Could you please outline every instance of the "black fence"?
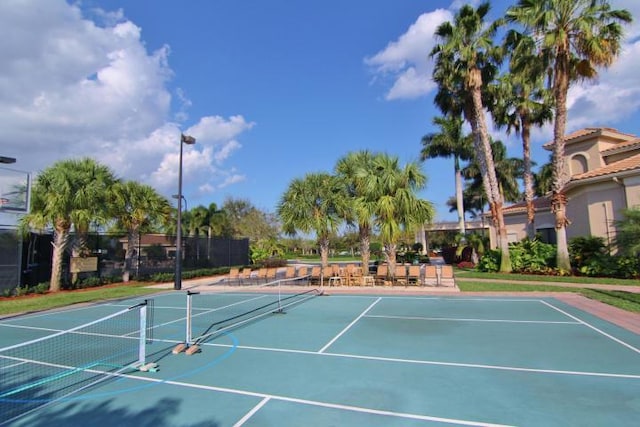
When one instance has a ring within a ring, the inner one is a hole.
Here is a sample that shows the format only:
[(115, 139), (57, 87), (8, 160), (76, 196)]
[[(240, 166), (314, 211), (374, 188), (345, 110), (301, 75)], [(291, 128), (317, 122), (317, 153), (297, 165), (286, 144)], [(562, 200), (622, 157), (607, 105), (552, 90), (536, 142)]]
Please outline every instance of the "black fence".
[[(77, 235), (71, 235), (67, 250), (63, 257), (63, 267), (62, 278), (63, 286), (68, 286), (73, 281), (84, 280), (90, 277), (103, 278), (122, 277), (125, 267), (125, 257), (128, 245), (127, 236), (90, 233), (81, 245)], [(211, 268), (249, 264), (249, 240), (212, 237), (187, 237), (182, 238), (183, 250), (183, 270), (199, 268)], [(175, 269), (176, 239), (173, 235), (149, 234), (142, 236), (133, 248), (129, 271), (131, 278), (148, 276), (155, 273), (172, 273)], [(53, 245), (53, 235), (31, 234), (24, 239), (22, 246), (22, 277), (20, 282), (24, 285), (33, 286), (50, 280)], [(94, 257), (96, 268), (72, 274), (72, 247), (84, 248), (83, 257), (90, 258)], [(0, 279), (0, 289), (8, 287), (13, 288), (18, 283), (15, 277), (4, 279), (4, 274)]]
[(20, 258), (21, 246), (21, 240), (15, 230), (6, 230), (0, 230), (0, 294), (7, 289), (13, 289), (19, 282), (21, 267)]

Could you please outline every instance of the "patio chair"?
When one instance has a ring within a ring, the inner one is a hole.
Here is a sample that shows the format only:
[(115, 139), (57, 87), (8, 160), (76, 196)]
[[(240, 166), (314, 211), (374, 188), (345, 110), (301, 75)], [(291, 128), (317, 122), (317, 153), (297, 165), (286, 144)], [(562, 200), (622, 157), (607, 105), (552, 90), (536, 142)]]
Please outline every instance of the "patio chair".
[(377, 266), (377, 268), (376, 273), (374, 278), (376, 285), (383, 285), (391, 284), (388, 280), (388, 266), (385, 264), (381, 264)]
[(437, 269), (435, 265), (425, 265), (425, 267), (424, 284), (428, 286), (438, 286), (438, 276)]
[(397, 284), (406, 286), (407, 284), (407, 269), (405, 265), (396, 265), (394, 272), (394, 280)]

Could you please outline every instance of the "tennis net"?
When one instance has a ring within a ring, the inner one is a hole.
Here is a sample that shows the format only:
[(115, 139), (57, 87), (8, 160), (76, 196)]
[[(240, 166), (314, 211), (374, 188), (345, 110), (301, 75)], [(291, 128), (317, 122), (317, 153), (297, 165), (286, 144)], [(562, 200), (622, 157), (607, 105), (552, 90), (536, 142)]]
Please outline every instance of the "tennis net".
[[(204, 294), (188, 291), (187, 296), (186, 336), (185, 343), (177, 346), (174, 350), (174, 354), (186, 350), (188, 355), (198, 351), (201, 344), (228, 330), (239, 327), (273, 314), (283, 314), (289, 308), (322, 294), (322, 290), (317, 288), (310, 288), (306, 285), (308, 281), (307, 277), (299, 277), (277, 280), (259, 285), (241, 285), (231, 286), (225, 285), (217, 292)], [(212, 308), (202, 308), (201, 305), (209, 303), (218, 307)], [(195, 296), (198, 307), (194, 308), (192, 300)], [(192, 334), (194, 329), (198, 331), (197, 335)]]
[(141, 303), (77, 327), (0, 349), (0, 425), (4, 425), (37, 409), (55, 402), (73, 399), (75, 394), (88, 389), (126, 370), (154, 370), (157, 365), (146, 362), (146, 344), (151, 341), (153, 300), (146, 300)]

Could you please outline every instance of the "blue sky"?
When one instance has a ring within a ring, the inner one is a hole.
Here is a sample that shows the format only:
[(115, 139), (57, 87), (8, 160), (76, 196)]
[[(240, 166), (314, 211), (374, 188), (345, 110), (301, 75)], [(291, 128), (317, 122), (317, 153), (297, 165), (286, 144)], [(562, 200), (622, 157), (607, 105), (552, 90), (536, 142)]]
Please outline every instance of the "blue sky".
[[(36, 173), (60, 159), (88, 155), (110, 166), (119, 176), (150, 184), (167, 196), (177, 193), (177, 169), (180, 131), (190, 134), (199, 140), (195, 146), (184, 146), (184, 192), (190, 208), (199, 204), (222, 203), (228, 197), (249, 199), (256, 206), (272, 213), (291, 180), (310, 172), (331, 171), (338, 159), (351, 151), (366, 149), (397, 155), (404, 162), (419, 159), (420, 137), (435, 130), (430, 121), (439, 113), (433, 106), (434, 91), (428, 54), (434, 44), (433, 30), (465, 2), (410, 0), (327, 0), (321, 1), (253, 0), (132, 1), (120, 0), (17, 0), (0, 2), (0, 99), (1, 155), (19, 158), (14, 168)], [(607, 126), (640, 136), (640, 24), (629, 25), (621, 59), (609, 71), (602, 71), (598, 83), (575, 87), (571, 92), (568, 131), (590, 126)], [(429, 160), (422, 165), (429, 182), (420, 195), (436, 205), (439, 220), (454, 218), (444, 203), (454, 192), (452, 160)], [(542, 165), (549, 155), (539, 147), (551, 137), (550, 127), (534, 134), (534, 158)], [(507, 144), (511, 156), (521, 156), (518, 138), (491, 131)], [(640, 20), (640, 3), (636, 0), (612, 0), (612, 6), (627, 8)], [(491, 17), (498, 17), (513, 1), (493, 1)]]

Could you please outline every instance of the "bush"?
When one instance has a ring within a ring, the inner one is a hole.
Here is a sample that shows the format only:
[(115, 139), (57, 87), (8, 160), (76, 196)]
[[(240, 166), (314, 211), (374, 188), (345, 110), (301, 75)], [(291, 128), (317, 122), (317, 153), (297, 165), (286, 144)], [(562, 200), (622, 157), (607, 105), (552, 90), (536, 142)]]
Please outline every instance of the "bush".
[(574, 238), (569, 241), (569, 252), (571, 265), (575, 268), (579, 270), (584, 266), (587, 266), (599, 260), (602, 261), (602, 256), (607, 254), (607, 249), (603, 238), (599, 237), (589, 236), (587, 237), (578, 237)]
[(497, 272), (499, 269), (501, 257), (501, 252), (495, 249), (493, 250), (486, 251), (484, 255), (480, 259), (476, 267), (478, 271), (485, 272)]

